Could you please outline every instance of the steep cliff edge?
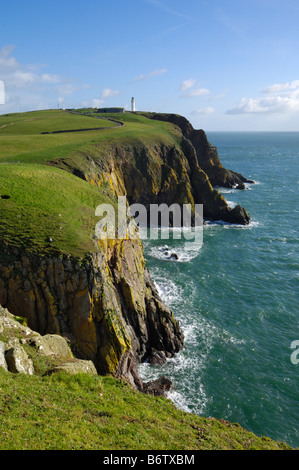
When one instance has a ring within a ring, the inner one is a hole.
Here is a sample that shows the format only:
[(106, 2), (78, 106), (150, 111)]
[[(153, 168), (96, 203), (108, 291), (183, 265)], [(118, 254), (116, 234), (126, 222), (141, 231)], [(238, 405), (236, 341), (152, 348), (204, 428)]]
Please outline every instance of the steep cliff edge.
[[(150, 141), (145, 142), (137, 135), (137, 139), (128, 139), (124, 142), (113, 142), (100, 145), (96, 143), (91, 147), (63, 158), (48, 161), (49, 165), (56, 166), (74, 174), (100, 187), (106, 183), (117, 195), (126, 195), (128, 200), (129, 204), (138, 203), (142, 204), (148, 209), (151, 204), (190, 204), (194, 210), (195, 204), (203, 204), (203, 216), (208, 219), (224, 221), (244, 225), (249, 224), (250, 218), (246, 210), (238, 205), (231, 210), (224, 197), (213, 187), (213, 183), (221, 184), (220, 177), (209, 179), (210, 165), (217, 170), (217, 175), (225, 174), (226, 184), (231, 173), (224, 169), (221, 164), (216, 149), (209, 145), (203, 131), (195, 131), (187, 120), (181, 116), (162, 114), (150, 114), (155, 121), (162, 126), (164, 120), (169, 126), (162, 140), (159, 134), (153, 135)], [(137, 115), (141, 126), (145, 124), (150, 127), (150, 119)], [(242, 180), (234, 173), (234, 184)], [(118, 119), (124, 119), (121, 115)]]
[[(42, 335), (30, 329), (23, 318), (14, 316), (0, 306), (0, 408), (1, 412), (0, 429), (0, 450), (121, 450), (125, 449), (138, 450), (205, 450), (217, 448), (231, 450), (292, 450), (288, 445), (263, 437), (258, 437), (235, 423), (231, 424), (226, 421), (201, 417), (178, 410), (170, 400), (152, 397), (152, 385), (144, 384), (146, 393), (139, 393), (124, 381), (108, 376), (99, 376), (92, 362), (76, 358), (69, 347), (69, 342), (60, 335)], [(162, 392), (167, 382), (166, 378), (160, 381)]]
[(148, 118), (156, 120), (170, 122), (179, 127), (181, 130), (184, 137), (190, 141), (195, 148), (198, 164), (202, 170), (206, 173), (213, 187), (214, 186), (227, 187), (232, 188), (239, 185), (243, 188), (243, 183), (248, 183), (253, 184), (255, 181), (249, 180), (239, 173), (228, 169), (224, 168), (219, 158), (218, 151), (216, 147), (209, 143), (206, 133), (202, 130), (194, 129), (191, 123), (184, 117), (176, 114), (158, 113), (144, 113)]

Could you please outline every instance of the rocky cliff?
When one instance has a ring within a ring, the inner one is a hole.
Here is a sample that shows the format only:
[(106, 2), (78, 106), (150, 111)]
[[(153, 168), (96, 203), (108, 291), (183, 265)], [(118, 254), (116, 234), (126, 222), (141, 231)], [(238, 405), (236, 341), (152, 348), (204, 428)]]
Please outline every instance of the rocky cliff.
[(231, 188), (238, 187), (244, 190), (244, 183), (254, 184), (254, 181), (248, 179), (241, 174), (223, 167), (219, 157), (217, 148), (209, 143), (206, 133), (202, 130), (194, 129), (192, 125), (185, 117), (174, 114), (152, 113), (145, 113), (145, 115), (152, 119), (157, 120), (170, 122), (179, 127), (184, 137), (191, 142), (196, 152), (197, 162), (199, 166), (207, 175), (212, 186), (227, 187)]
[(168, 122), (175, 125), (178, 130), (174, 143), (161, 143), (153, 141), (145, 146), (139, 142), (111, 145), (105, 149), (96, 144), (87, 152), (82, 151), (75, 159), (71, 157), (56, 159), (47, 164), (64, 169), (100, 187), (107, 183), (116, 195), (126, 195), (128, 200), (129, 204), (138, 203), (142, 204), (148, 209), (151, 204), (160, 204), (164, 203), (169, 206), (174, 203), (181, 205), (189, 203), (194, 210), (195, 204), (203, 204), (203, 216), (208, 219), (221, 220), (232, 223), (244, 225), (249, 224), (250, 218), (246, 210), (238, 205), (233, 209), (229, 207), (225, 199), (213, 186), (234, 186), (249, 181), (243, 176), (223, 168), (220, 162), (216, 148), (210, 145), (204, 132), (200, 130), (194, 130), (189, 121), (180, 116), (164, 114), (153, 114), (145, 113), (155, 120)]
[(135, 370), (136, 363), (154, 358), (158, 355), (162, 361), (178, 352), (183, 346), (183, 335), (180, 327), (171, 310), (161, 301), (144, 263), (141, 243), (137, 240), (104, 241), (97, 252), (84, 260), (78, 260), (70, 256), (52, 257), (33, 255), (17, 248), (2, 247), (0, 273), (0, 304), (9, 309), (11, 313), (27, 318), (28, 326), (42, 334), (57, 334), (68, 338), (73, 352), (79, 358), (91, 360), (100, 374), (112, 374), (130, 381), (132, 385), (142, 389), (142, 384)]
[(29, 327), (43, 334), (58, 334), (68, 338), (73, 352), (79, 358), (93, 361), (99, 374), (110, 374), (125, 378), (140, 389), (144, 388), (135, 369), (135, 364), (142, 361), (163, 362), (184, 347), (184, 340), (182, 331), (172, 312), (161, 300), (145, 265), (142, 244), (138, 239), (100, 241), (95, 238), (95, 209), (99, 201), (115, 203), (115, 196), (126, 195), (129, 204), (140, 203), (149, 208), (150, 204), (190, 204), (194, 210), (195, 204), (203, 204), (204, 217), (241, 224), (249, 224), (249, 215), (240, 205), (231, 210), (221, 194), (213, 188), (213, 183), (221, 184), (218, 176), (213, 179), (212, 167), (217, 169), (217, 176), (223, 170), (216, 151), (208, 142), (203, 131), (195, 131), (186, 119), (172, 115), (150, 115), (151, 119), (139, 116), (121, 115), (120, 119), (138, 119), (115, 130), (87, 139), (81, 131), (82, 139), (72, 152), (67, 151), (68, 146), (59, 149), (59, 157), (51, 158), (51, 151), (46, 159), (31, 165), (25, 162), (2, 166), (3, 188), (7, 197), (1, 198), (0, 241), (0, 304), (14, 314), (27, 318)]

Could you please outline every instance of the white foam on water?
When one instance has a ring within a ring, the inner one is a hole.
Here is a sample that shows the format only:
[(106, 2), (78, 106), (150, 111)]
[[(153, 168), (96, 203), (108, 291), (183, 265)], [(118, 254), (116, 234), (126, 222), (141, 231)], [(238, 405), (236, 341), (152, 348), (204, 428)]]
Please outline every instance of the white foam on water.
[(175, 390), (174, 390), (168, 394), (167, 398), (169, 398), (176, 406), (176, 407), (185, 412), (190, 413), (191, 413), (192, 410), (190, 408), (183, 394)]
[(229, 194), (234, 193), (237, 191), (233, 188), (228, 188), (216, 186), (213, 188), (216, 189), (219, 193), (224, 194)]
[(207, 229), (218, 227), (222, 227), (226, 229), (250, 229), (258, 227), (262, 225), (259, 221), (250, 221), (250, 223), (246, 225), (239, 224), (235, 224), (221, 220), (217, 220), (213, 221), (207, 220), (204, 226), (204, 230)]
[(181, 244), (172, 244), (171, 248), (167, 245), (162, 245), (149, 248), (149, 254), (153, 257), (162, 261), (173, 262), (183, 262), (185, 263), (190, 261), (198, 256), (202, 247), (202, 240), (196, 240), (192, 241), (181, 242)]
[[(184, 334), (185, 348), (172, 358), (167, 359), (166, 365), (155, 366), (148, 363), (141, 364), (138, 368), (141, 379), (145, 382), (155, 380), (164, 375), (174, 383), (174, 389), (167, 397), (174, 403), (176, 407), (185, 411), (204, 415), (209, 402), (203, 381), (204, 374), (211, 358), (215, 354), (214, 347), (220, 344), (234, 345), (243, 344), (244, 340), (237, 338), (229, 332), (222, 329), (211, 320), (204, 317), (197, 306), (193, 306), (193, 300), (196, 296), (196, 283), (189, 280), (188, 286), (184, 286), (184, 279), (180, 278), (180, 285), (168, 277), (165, 263), (158, 263), (161, 265), (151, 268), (151, 275), (161, 298), (174, 312), (175, 316), (179, 321)], [(172, 252), (175, 251), (180, 257), (191, 255), (184, 251), (184, 245), (177, 247), (162, 244), (154, 247), (148, 246), (149, 252), (158, 259), (165, 262), (164, 248)]]
[(153, 257), (162, 261), (169, 262), (187, 262), (194, 258), (198, 255), (198, 252), (189, 250), (187, 251), (182, 248), (177, 248), (173, 247), (167, 252), (164, 251), (164, 247), (160, 246), (161, 247), (154, 247), (150, 249), (149, 254)]
[(164, 303), (170, 307), (171, 307), (181, 301), (183, 297), (183, 293), (181, 288), (176, 285), (172, 280), (163, 278), (162, 276), (155, 275), (155, 272), (152, 272), (152, 278), (154, 282), (160, 296)]

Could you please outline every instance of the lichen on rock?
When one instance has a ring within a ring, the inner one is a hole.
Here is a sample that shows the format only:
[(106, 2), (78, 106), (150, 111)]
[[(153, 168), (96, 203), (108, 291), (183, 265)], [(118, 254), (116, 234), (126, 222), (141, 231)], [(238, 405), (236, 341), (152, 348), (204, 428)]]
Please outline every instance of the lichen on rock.
[(5, 248), (7, 262), (0, 265), (0, 303), (14, 314), (27, 318), (28, 326), (42, 335), (47, 335), (43, 339), (36, 337), (31, 341), (44, 350), (51, 348), (45, 340), (53, 335), (60, 335), (68, 338), (73, 352), (79, 359), (90, 360), (94, 363), (98, 373), (127, 375), (119, 369), (124, 356), (131, 352), (135, 364), (150, 358), (152, 349), (165, 352), (169, 358), (183, 347), (183, 333), (171, 310), (165, 306), (159, 297), (144, 262), (141, 242), (137, 240), (114, 240), (104, 245), (86, 261), (68, 258), (49, 258), (30, 254), (20, 250)]

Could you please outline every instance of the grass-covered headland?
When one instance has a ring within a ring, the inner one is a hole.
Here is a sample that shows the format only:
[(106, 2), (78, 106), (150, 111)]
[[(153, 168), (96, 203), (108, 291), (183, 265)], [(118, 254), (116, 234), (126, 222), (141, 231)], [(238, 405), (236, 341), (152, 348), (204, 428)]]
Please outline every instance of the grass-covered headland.
[[(128, 113), (108, 115), (101, 115), (95, 111), (84, 110), (77, 114), (62, 110), (48, 110), (0, 116), (0, 244), (18, 255), (22, 250), (38, 256), (58, 256), (68, 255), (82, 259), (86, 254), (95, 252), (94, 230), (98, 219), (95, 215), (95, 208), (102, 203), (116, 204), (116, 194), (109, 182), (100, 180), (100, 168), (108, 172), (110, 155), (114, 152), (123, 167), (122, 175), (128, 189), (134, 194), (125, 170), (129, 167), (147, 181), (155, 181), (155, 171), (160, 170), (166, 188), (186, 190), (184, 182), (180, 188), (176, 173), (170, 165), (175, 165), (182, 176), (187, 175), (187, 170), (178, 157), (183, 134), (171, 123), (148, 119), (145, 115)], [(26, 338), (19, 332), (0, 330), (0, 343), (5, 344), (16, 335), (34, 364), (34, 375), (9, 372), (0, 366), (0, 450), (245, 450), (287, 450), (288, 446), (265, 437), (258, 437), (235, 423), (188, 414), (176, 408), (169, 399), (153, 396), (133, 390), (125, 381), (108, 376), (82, 374), (70, 375), (65, 372), (52, 372), (56, 358), (43, 356), (25, 342)], [(28, 284), (32, 305), (45, 300), (30, 288), (31, 279), (22, 279), (22, 266), (15, 265), (15, 278), (10, 278), (9, 287), (26, 298), (26, 289), (19, 287)], [(8, 251), (2, 249), (0, 261), (5, 267), (6, 282), (10, 274)], [(54, 283), (45, 286), (46, 280), (36, 280), (37, 286), (42, 286), (50, 299), (55, 297), (52, 291)], [(117, 169), (111, 168), (111, 179), (116, 188), (122, 184)], [(79, 288), (78, 298), (93, 302)], [(93, 184), (91, 170), (95, 166), (98, 179)], [(145, 169), (142, 155), (151, 162)], [(69, 282), (66, 288), (68, 294), (74, 288)], [(133, 294), (128, 298), (134, 308)], [(131, 148), (127, 158), (126, 146)], [(91, 179), (83, 179), (86, 173)], [(148, 146), (150, 151), (142, 153)], [(153, 183), (152, 192), (157, 191)], [(124, 292), (130, 293), (129, 287)]]

